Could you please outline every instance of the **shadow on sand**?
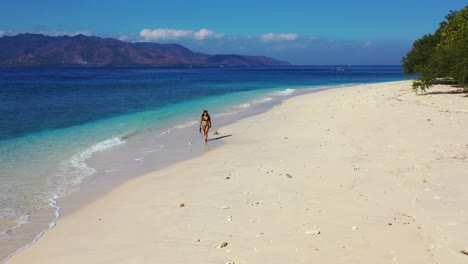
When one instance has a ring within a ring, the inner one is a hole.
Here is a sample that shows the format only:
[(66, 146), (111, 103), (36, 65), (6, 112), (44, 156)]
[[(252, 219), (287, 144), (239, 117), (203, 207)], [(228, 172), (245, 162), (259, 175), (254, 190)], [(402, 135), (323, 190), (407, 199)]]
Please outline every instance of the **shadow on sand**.
[(446, 94), (467, 94), (466, 97), (468, 94), (468, 90), (468, 89), (463, 89), (462, 87), (453, 85), (450, 85), (450, 88), (454, 88), (457, 90), (451, 89), (453, 90), (441, 91), (429, 91), (425, 94), (429, 95)]
[(230, 134), (231, 135), (226, 135), (213, 138), (209, 138), (208, 141), (212, 141), (221, 139), (233, 136)]
[[(209, 138), (207, 142), (206, 143), (205, 141), (204, 148), (204, 152), (207, 152), (211, 150), (213, 146), (212, 144), (216, 145), (218, 145), (219, 144), (215, 142), (217, 141), (217, 140), (233, 136), (231, 135), (223, 135), (225, 136), (221, 136), (213, 138)], [(214, 142), (211, 144), (207, 144), (209, 143), (208, 142)], [(218, 143), (220, 144), (222, 143), (220, 142)]]

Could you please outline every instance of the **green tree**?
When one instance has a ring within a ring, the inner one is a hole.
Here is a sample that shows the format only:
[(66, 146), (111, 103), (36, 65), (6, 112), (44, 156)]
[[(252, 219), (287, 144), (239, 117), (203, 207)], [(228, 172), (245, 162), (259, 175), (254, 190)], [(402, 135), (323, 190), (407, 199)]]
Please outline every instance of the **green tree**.
[(453, 63), (451, 69), (450, 74), (454, 79), (455, 81), (466, 89), (468, 88), (468, 27), (460, 35), (459, 39), (452, 44), (447, 50), (448, 55)]
[(432, 67), (430, 67), (432, 55), (434, 54), (437, 46), (440, 41), (440, 34), (428, 34), (419, 39), (414, 42), (412, 50), (410, 50), (406, 57), (402, 59), (404, 73), (408, 76), (420, 75), (419, 79), (412, 84), (416, 91), (420, 87), (423, 91), (432, 86), (435, 78), (436, 73), (434, 72)]
[(445, 17), (447, 21), (441, 22), (439, 29), (441, 36), (441, 40), (439, 44), (438, 43), (438, 48), (446, 48), (450, 47), (453, 43), (457, 42), (463, 35), (464, 31), (468, 29), (468, 6), (463, 9), (459, 11), (452, 11)]
[(404, 72), (407, 76), (419, 76), (413, 83), (413, 88), (417, 91), (420, 89), (424, 91), (435, 83), (441, 78), (452, 80), (464, 87), (468, 88), (468, 6), (459, 11), (451, 11), (439, 25), (439, 27), (434, 34), (428, 34), (417, 40), (413, 43), (413, 47), (402, 60)]

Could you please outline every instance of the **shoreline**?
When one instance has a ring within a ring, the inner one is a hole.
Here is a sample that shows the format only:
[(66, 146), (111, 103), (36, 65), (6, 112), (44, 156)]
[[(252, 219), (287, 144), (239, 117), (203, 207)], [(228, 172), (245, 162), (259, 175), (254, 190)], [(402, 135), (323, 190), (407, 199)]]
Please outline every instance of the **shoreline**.
[[(154, 135), (140, 141), (146, 143), (164, 143), (150, 130), (162, 128), (161, 133), (170, 132), (170, 125), (188, 119), (206, 106), (214, 113), (219, 113), (226, 109), (235, 112), (251, 109), (254, 105), (270, 103), (271, 98), (249, 101), (255, 97), (274, 91), (273, 98), (287, 95), (296, 88), (314, 87), (395, 80), (402, 80), (401, 66), (349, 66), (349, 71), (341, 73), (331, 72), (329, 66), (310, 66), (251, 69), (232, 69), (228, 68), (176, 70), (120, 70), (116, 72), (105, 70), (63, 70), (52, 68), (46, 71), (31, 71), (25, 72), (18, 68), (1, 72), (6, 78), (7, 102), (11, 98), (13, 104), (28, 105), (20, 119), (7, 117), (7, 132), (2, 135), (19, 135), (2, 142), (2, 148), (8, 150), (2, 154), (0, 167), (6, 168), (1, 178), (7, 182), (0, 196), (6, 202), (0, 223), (0, 259), (4, 259), (12, 250), (29, 243), (48, 226), (47, 217), (51, 222), (55, 218), (54, 213), (42, 208), (61, 203), (60, 199), (77, 191), (85, 180), (94, 188), (101, 176), (111, 178), (102, 186), (112, 185), (115, 178), (122, 183), (126, 178), (113, 177), (113, 162), (120, 168), (133, 168), (120, 174), (138, 176), (152, 170), (147, 164), (159, 160), (149, 158), (155, 151), (166, 152), (166, 148), (159, 144), (140, 149), (127, 148), (128, 143), (147, 131)], [(70, 85), (62, 99), (70, 103), (68, 110), (78, 111), (81, 115), (62, 116), (47, 108), (26, 114), (45, 100), (56, 100), (52, 97), (40, 95), (55, 95), (56, 89), (49, 90), (48, 81), (61, 88), (64, 80)], [(100, 164), (104, 171), (94, 178), (94, 158), (122, 148), (121, 159), (110, 157), (110, 163)], [(101, 96), (101, 89), (93, 89), (94, 99), (88, 102), (95, 107), (77, 108), (80, 96), (90, 92), (84, 87), (96, 85), (106, 88), (105, 97)], [(15, 87), (23, 84), (30, 88), (37, 87), (40, 92), (25, 96), (38, 104), (30, 104), (24, 100), (16, 101), (14, 95)], [(184, 89), (171, 89), (170, 103), (166, 105), (157, 95), (157, 90), (169, 87), (184, 87)], [(207, 96), (186, 96), (184, 92), (196, 92)], [(121, 102), (114, 107), (107, 108), (108, 101)], [(111, 108), (122, 114), (107, 116)], [(147, 168), (143, 170), (130, 161), (136, 161)], [(127, 94), (130, 87), (142, 87), (134, 92)], [(90, 118), (91, 122), (80, 123), (81, 117)], [(23, 124), (29, 124), (16, 131), (18, 121)], [(229, 114), (218, 119), (225, 120), (233, 116)], [(60, 127), (63, 122), (76, 125)], [(37, 114), (48, 118), (31, 118)], [(77, 91), (79, 97), (69, 96)], [(180, 74), (186, 74), (186, 78), (179, 78)], [(102, 105), (106, 111), (100, 111)], [(182, 127), (189, 125), (182, 122)], [(183, 149), (173, 145), (175, 149)]]
[[(86, 162), (89, 167), (97, 170), (96, 174), (82, 182), (82, 190), (67, 197), (59, 199), (59, 203), (64, 215), (71, 213), (80, 207), (101, 196), (111, 191), (120, 185), (128, 181), (166, 168), (191, 159), (197, 158), (223, 145), (222, 139), (231, 136), (223, 134), (215, 135), (213, 134), (223, 127), (227, 126), (244, 119), (261, 114), (274, 108), (285, 100), (297, 96), (315, 93), (325, 90), (349, 87), (354, 85), (344, 85), (342, 86), (316, 87), (306, 88), (286, 88), (282, 90), (267, 93), (261, 96), (271, 99), (261, 103), (257, 102), (263, 100), (256, 97), (251, 98), (246, 104), (258, 103), (254, 107), (251, 105), (246, 109), (241, 109), (237, 112), (223, 112), (215, 115), (216, 124), (213, 129), (210, 129), (210, 136), (208, 140), (208, 144), (204, 144), (203, 140), (199, 140), (201, 134), (196, 133), (192, 133), (198, 125), (198, 121), (182, 120), (184, 121), (171, 123), (167, 130), (152, 130), (139, 134), (130, 139), (137, 141), (139, 145), (148, 137), (154, 134), (154, 138), (165, 137), (169, 137), (160, 140), (165, 144), (164, 148), (177, 149), (176, 153), (169, 153), (168, 157), (163, 157), (164, 161), (157, 161), (159, 163), (143, 169), (139, 172), (131, 171), (120, 172), (116, 175), (110, 175), (119, 179), (110, 181), (105, 168), (101, 163), (107, 163), (116, 158), (114, 152), (118, 147), (120, 154), (134, 150), (126, 145), (136, 142), (124, 142), (124, 144), (107, 149), (95, 152)], [(274, 100), (269, 97), (273, 93), (280, 93), (283, 95), (277, 95)], [(179, 144), (174, 144), (175, 141), (180, 141)], [(291, 91), (299, 93), (293, 95)], [(153, 157), (150, 162), (155, 161)]]
[[(76, 154), (71, 158), (80, 157), (81, 162), (88, 168), (96, 171), (93, 175), (84, 178), (80, 184), (80, 190), (67, 196), (54, 199), (49, 208), (45, 208), (37, 211), (31, 216), (32, 225), (21, 226), (13, 231), (15, 236), (23, 236), (28, 238), (21, 240), (12, 240), (15, 246), (9, 245), (13, 250), (5, 250), (8, 255), (6, 259), (0, 259), (0, 264), (32, 245), (54, 226), (58, 219), (75, 211), (96, 199), (108, 193), (113, 189), (127, 181), (167, 167), (183, 161), (198, 157), (209, 151), (220, 146), (222, 142), (217, 140), (203, 147), (189, 131), (190, 130), (199, 123), (186, 120), (183, 122), (172, 122), (170, 126), (165, 129), (152, 130), (136, 135), (136, 140), (140, 142), (143, 137), (154, 134), (158, 137), (172, 137), (168, 142), (174, 143), (174, 137), (183, 137), (191, 145), (179, 144), (174, 147), (179, 149), (177, 156), (164, 161), (155, 167), (138, 172), (130, 170), (116, 175), (108, 175), (107, 170), (100, 163), (107, 163), (117, 157), (113, 153), (116, 148), (123, 147), (120, 152), (135, 152), (128, 148), (127, 136), (123, 137), (114, 137), (95, 144)], [(226, 117), (218, 122), (217, 127), (228, 125), (240, 120), (268, 111), (284, 100), (296, 96), (313, 93), (328, 89), (343, 88), (351, 85), (300, 87), (286, 87), (282, 90), (273, 91), (254, 97), (240, 105), (234, 105), (224, 108), (225, 112), (215, 115), (219, 118)], [(119, 140), (113, 147), (96, 151), (96, 146)], [(24, 236), (24, 228), (30, 232), (34, 230), (31, 234)], [(95, 156), (100, 156), (100, 160), (96, 161)], [(135, 140), (135, 135), (131, 135), (131, 140)], [(188, 150), (183, 153), (179, 150)], [(226, 137), (222, 135), (218, 139)], [(91, 155), (86, 154), (91, 151)], [(48, 218), (52, 222), (47, 222)]]
[[(415, 192), (419, 195), (412, 202), (430, 207), (422, 197), (427, 191), (418, 189), (422, 176), (411, 178), (413, 171), (425, 173), (425, 184), (434, 178), (418, 157), (413, 137), (402, 127), (393, 128), (388, 126), (395, 117), (405, 117), (402, 107), (428, 108), (428, 117), (417, 124), (405, 121), (408, 127), (440, 121), (440, 115), (461, 115), (461, 125), (466, 118), (465, 113), (432, 111), (433, 105), (426, 106), (412, 93), (409, 81), (358, 85), (341, 89), (329, 89), (317, 93), (295, 96), (264, 113), (242, 119), (218, 130), (234, 135), (225, 139), (225, 144), (200, 157), (181, 162), (122, 184), (103, 196), (58, 220), (57, 226), (45, 234), (37, 243), (12, 257), (7, 263), (27, 263), (32, 260), (63, 261), (70, 262), (69, 249), (87, 250), (82, 232), (91, 233), (99, 249), (91, 256), (76, 256), (76, 262), (98, 262), (113, 257), (101, 255), (104, 251), (112, 249), (120, 253), (116, 262), (125, 263), (140, 256), (150, 259), (181, 264), (189, 256), (200, 262), (219, 261), (233, 261), (237, 263), (275, 261), (296, 259), (300, 262), (317, 258), (326, 262), (332, 254), (332, 248), (317, 243), (337, 239), (342, 232), (359, 253), (359, 243), (353, 235), (361, 230), (367, 238), (359, 242), (369, 246), (375, 232), (399, 244), (399, 239), (381, 225), (392, 223), (396, 232), (414, 243), (413, 237), (407, 237), (404, 227), (411, 226), (410, 235), (421, 235), (414, 226), (418, 223), (429, 236), (434, 235), (425, 228), (432, 221), (418, 210), (417, 214), (408, 213), (412, 207), (392, 196), (403, 212), (392, 212), (375, 205), (381, 203), (378, 191), (386, 186), (370, 177), (369, 172), (379, 170), (391, 179), (378, 178), (398, 186), (409, 182), (412, 189), (397, 194), (408, 199)], [(395, 151), (392, 145), (378, 147), (383, 154), (376, 154), (377, 142), (364, 142), (357, 131), (363, 133), (368, 131), (352, 112), (362, 119), (376, 121), (366, 117), (370, 110), (381, 110), (385, 106), (385, 110), (397, 110), (389, 120), (384, 120), (381, 126), (384, 141), (394, 136), (404, 136), (393, 142), (396, 146), (410, 145), (402, 152)], [(411, 255), (400, 245), (393, 255), (403, 256), (388, 259), (431, 259), (428, 253)], [(448, 146), (460, 152), (460, 162), (463, 166), (466, 149), (451, 146), (455, 137), (439, 143), (441, 148)], [(68, 245), (59, 245), (57, 253), (51, 248), (65, 233), (75, 238)], [(459, 213), (457, 221), (452, 221), (450, 226), (465, 230), (467, 223), (464, 213)], [(354, 221), (348, 231), (339, 220), (343, 215)], [(304, 115), (300, 110), (316, 108), (305, 117), (313, 126), (294, 116)], [(175, 255), (170, 244), (187, 252), (187, 257)], [(306, 252), (303, 244), (318, 248), (321, 254)], [(213, 249), (212, 244), (219, 244), (221, 240), (228, 242), (226, 249)], [(323, 174), (350, 175), (352, 179), (332, 176), (329, 183)], [(381, 247), (377, 253), (364, 255), (370, 261), (383, 254)], [(339, 202), (353, 201), (351, 210), (341, 208)], [(148, 243), (155, 247), (161, 255), (151, 255)], [(375, 165), (371, 153), (375, 154), (378, 161), (391, 164)], [(121, 209), (143, 214), (122, 215)], [(456, 175), (464, 170), (459, 166), (450, 170)], [(444, 195), (434, 195), (429, 201), (444, 199)], [(441, 249), (442, 257), (451, 259), (452, 255)], [(441, 254), (437, 245), (430, 253), (434, 255)], [(424, 113), (410, 113), (410, 118), (421, 117)], [(310, 194), (305, 187), (311, 188), (322, 195)], [(361, 206), (378, 210), (373, 215)], [(154, 230), (157, 240), (144, 231)], [(126, 229), (134, 229), (141, 237), (133, 235)], [(265, 251), (271, 253), (279, 253), (278, 257), (265, 255)], [(340, 249), (348, 253), (345, 257), (353, 259), (348, 249)], [(374, 87), (393, 87), (388, 90), (378, 90)], [(348, 115), (344, 119), (340, 110), (346, 110)], [(331, 161), (348, 165), (336, 167)], [(287, 126), (277, 126), (276, 122), (284, 123), (286, 119)], [(427, 247), (416, 240), (419, 249)], [(410, 175), (401, 183), (402, 174)], [(388, 189), (388, 193), (397, 193), (397, 189)], [(158, 230), (158, 226), (164, 226), (168, 231)], [(315, 138), (302, 130), (312, 131)], [(360, 218), (352, 215), (356, 212), (361, 212)], [(407, 154), (410, 160), (401, 161)], [(411, 161), (416, 161), (417, 166), (411, 166)], [(400, 95), (402, 88), (409, 90)], [(105, 227), (98, 227), (99, 223), (105, 223)], [(299, 247), (289, 250), (292, 244)], [(352, 93), (359, 90), (359, 97)], [(361, 101), (364, 93), (367, 101)], [(466, 110), (466, 102), (460, 106)], [(393, 154), (385, 157), (386, 151)], [(433, 152), (444, 156), (444, 152)], [(284, 226), (286, 230), (275, 230)], [(338, 196), (331, 200), (331, 194)], [(445, 125), (458, 125), (454, 122)], [(348, 149), (349, 155), (342, 151)], [(253, 179), (247, 175), (259, 177)], [(338, 100), (342, 105), (335, 105)], [(253, 247), (257, 239), (258, 245)]]

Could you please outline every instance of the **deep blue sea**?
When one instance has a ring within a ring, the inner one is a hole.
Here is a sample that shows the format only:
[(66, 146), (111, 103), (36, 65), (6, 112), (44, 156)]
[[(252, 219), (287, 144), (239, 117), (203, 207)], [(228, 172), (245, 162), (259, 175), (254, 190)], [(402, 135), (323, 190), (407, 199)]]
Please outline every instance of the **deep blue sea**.
[[(151, 169), (157, 169), (157, 165), (141, 165), (152, 155), (162, 149), (172, 148), (174, 152), (166, 152), (165, 156), (178, 155), (179, 146), (175, 143), (171, 145), (169, 141), (188, 143), (193, 148), (192, 139), (185, 140), (184, 134), (175, 130), (189, 129), (194, 132), (197, 127), (197, 121), (203, 109), (209, 109), (215, 124), (224, 124), (246, 115), (253, 109), (265, 109), (285, 98), (316, 89), (357, 84), (405, 80), (400, 66), (309, 66), (289, 66), (285, 67), (192, 67), (180, 68), (152, 67), (111, 67), (97, 68), (75, 67), (0, 67), (0, 262), (18, 249), (33, 241), (52, 225), (60, 214), (60, 199), (78, 193), (86, 179), (112, 177), (112, 170), (128, 175), (137, 175)], [(127, 162), (125, 168), (111, 165), (111, 161), (121, 164)], [(172, 139), (161, 136), (173, 133)]]

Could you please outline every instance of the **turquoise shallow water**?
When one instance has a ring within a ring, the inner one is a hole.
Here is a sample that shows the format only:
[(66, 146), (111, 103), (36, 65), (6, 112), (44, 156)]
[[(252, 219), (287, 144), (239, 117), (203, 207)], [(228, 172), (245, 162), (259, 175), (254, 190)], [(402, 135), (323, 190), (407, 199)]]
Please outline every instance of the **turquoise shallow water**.
[[(185, 155), (180, 151), (199, 138), (189, 133), (197, 129), (196, 123), (203, 109), (209, 110), (218, 125), (266, 108), (308, 87), (316, 88), (332, 86), (400, 80), (404, 79), (400, 66), (342, 66), (346, 71), (333, 71), (333, 66), (306, 66), (300, 67), (218, 68), (0, 68), (0, 261), (19, 248), (35, 239), (45, 227), (34, 228), (34, 215), (44, 210), (50, 215), (41, 217), (53, 222), (58, 215), (57, 201), (79, 191), (84, 180), (96, 177), (117, 177), (110, 172), (122, 175), (134, 175), (157, 168), (161, 164), (176, 160), (178, 156)], [(172, 157), (162, 157), (155, 154), (162, 149)]]

